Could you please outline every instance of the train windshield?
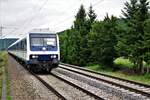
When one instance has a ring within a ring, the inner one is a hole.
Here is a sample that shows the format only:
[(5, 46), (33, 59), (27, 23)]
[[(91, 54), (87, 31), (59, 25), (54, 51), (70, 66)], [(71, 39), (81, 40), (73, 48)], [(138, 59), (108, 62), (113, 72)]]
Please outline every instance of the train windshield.
[(31, 46), (56, 46), (56, 38), (32, 38), (31, 41)]
[(31, 37), (31, 46), (56, 46), (56, 37), (46, 37), (48, 36), (44, 37), (46, 36), (42, 36), (40, 37)]

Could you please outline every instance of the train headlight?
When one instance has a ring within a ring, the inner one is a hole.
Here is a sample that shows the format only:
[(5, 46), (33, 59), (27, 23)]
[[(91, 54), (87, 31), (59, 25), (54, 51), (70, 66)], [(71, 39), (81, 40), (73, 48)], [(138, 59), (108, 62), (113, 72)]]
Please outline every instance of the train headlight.
[(45, 51), (47, 49), (44, 47), (41, 49)]
[(57, 56), (55, 55), (50, 55), (52, 56), (50, 57), (55, 59)]
[(34, 59), (39, 57), (35, 55), (32, 55), (33, 60)]
[(35, 54), (34, 56), (33, 54), (32, 58), (36, 58)]
[(53, 55), (53, 58), (56, 58), (56, 55)]
[(35, 58), (38, 58), (38, 56), (35, 56)]

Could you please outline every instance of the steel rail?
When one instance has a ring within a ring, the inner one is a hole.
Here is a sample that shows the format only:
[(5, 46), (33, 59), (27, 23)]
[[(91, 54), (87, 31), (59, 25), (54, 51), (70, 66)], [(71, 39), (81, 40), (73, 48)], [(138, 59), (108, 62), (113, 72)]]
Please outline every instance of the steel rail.
[(73, 65), (62, 63), (59, 64), (64, 65), (77, 69), (89, 72), (96, 74), (101, 75), (112, 78), (117, 79), (119, 80), (128, 82), (133, 83), (137, 85), (143, 86), (147, 88), (150, 88), (150, 85), (149, 84), (145, 84), (138, 82), (134, 81), (121, 78), (109, 75), (98, 72), (92, 71), (92, 70), (81, 67)]
[(96, 99), (100, 100), (104, 100), (104, 99), (97, 95), (79, 86), (74, 83), (69, 81), (65, 79), (60, 77), (60, 76), (57, 75), (52, 73), (52, 76), (56, 77), (57, 79), (61, 80), (66, 83), (84, 92), (85, 93), (86, 93), (91, 96), (95, 98)]
[(63, 100), (68, 100), (56, 90), (50, 85), (41, 78), (35, 74), (31, 72), (31, 74), (35, 77), (43, 84), (45, 85), (43, 86), (45, 86), (51, 91), (57, 95), (57, 96)]
[(11, 56), (19, 63), (17, 64), (23, 65), (21, 66), (25, 68), (23, 69), (25, 69), (32, 75), (36, 78), (45, 86), (47, 87), (45, 88), (47, 88), (55, 94), (60, 98), (62, 99), (60, 100), (68, 100), (56, 90), (50, 85), (37, 75), (33, 72), (32, 71), (27, 69), (27, 67), (26, 67), (22, 64), (20, 63), (22, 62), (18, 62), (20, 61), (16, 58), (18, 57), (14, 57), (16, 56), (10, 54), (10, 56)]
[[(97, 77), (83, 73), (82, 73), (78, 71), (73, 70), (68, 68), (66, 68), (59, 66), (59, 68), (65, 69), (69, 71), (73, 72), (86, 76), (100, 81), (104, 81), (105, 82), (113, 85), (118, 86), (125, 89), (138, 93), (148, 97), (150, 97), (150, 93), (148, 92), (143, 91), (133, 88), (132, 87), (117, 83), (118, 82), (115, 82), (105, 79), (98, 77)], [(86, 69), (80, 68), (75, 66), (75, 68), (73, 65), (63, 64), (61, 64), (66, 66), (73, 67), (75, 69), (76, 69), (89, 72), (96, 74), (102, 75), (104, 74), (100, 74), (89, 70), (84, 70)], [(137, 84), (135, 84), (133, 81), (133, 83), (130, 81), (121, 80), (127, 82), (134, 84), (137, 85)], [(105, 77), (109, 77), (109, 75), (107, 76), (108, 75), (104, 75)], [(140, 86), (141, 86), (141, 87), (145, 85), (141, 85), (138, 84)], [(146, 85), (147, 87), (145, 88), (149, 88), (148, 85)], [(109, 78), (114, 78), (112, 77), (111, 77)], [(114, 79), (116, 79), (115, 77)]]

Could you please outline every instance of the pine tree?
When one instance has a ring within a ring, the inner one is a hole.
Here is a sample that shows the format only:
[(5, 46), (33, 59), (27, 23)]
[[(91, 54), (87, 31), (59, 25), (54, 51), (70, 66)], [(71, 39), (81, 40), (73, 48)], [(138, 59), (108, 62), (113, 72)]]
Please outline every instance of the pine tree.
[(124, 19), (127, 24), (128, 28), (123, 37), (120, 38), (118, 46), (120, 46), (120, 48), (124, 48), (119, 50), (125, 50), (123, 51), (128, 53), (125, 53), (129, 55), (122, 55), (128, 57), (129, 57), (130, 60), (134, 62), (134, 64), (136, 64), (136, 60), (133, 53), (134, 53), (136, 49), (135, 49), (134, 45), (137, 39), (137, 33), (138, 35), (136, 28), (135, 28), (137, 23), (136, 18), (137, 20), (138, 8), (138, 1), (136, 0), (130, 0), (130, 2), (126, 2), (125, 4), (124, 11), (122, 9), (123, 16), (124, 14)]
[[(144, 55), (144, 61), (148, 64), (150, 64), (150, 19), (149, 19), (145, 21), (144, 32), (145, 30), (144, 39), (144, 47), (145, 45), (144, 52), (145, 52)], [(150, 67), (147, 66), (147, 73), (149, 73), (150, 71), (150, 69), (149, 71)]]
[(148, 6), (149, 4), (147, 0), (140, 0), (139, 8), (138, 19), (137, 18), (138, 22), (137, 29), (139, 33), (139, 40), (136, 42), (139, 42), (135, 45), (137, 45), (137, 47), (139, 54), (139, 71), (140, 69), (141, 73), (144, 73), (143, 66), (143, 62), (144, 58), (143, 58), (145, 50), (143, 49), (145, 49), (144, 42), (145, 42), (144, 39), (145, 32), (144, 31), (144, 26), (145, 22), (148, 18)]
[[(138, 10), (138, 4), (137, 4), (138, 2), (137, 0), (130, 0), (130, 2), (127, 2), (125, 4), (124, 10), (122, 10), (122, 12), (125, 18), (124, 19), (129, 22), (133, 20), (136, 18), (136, 15)], [(125, 10), (125, 11), (124, 11)]]
[(86, 13), (83, 5), (82, 4), (76, 16), (74, 17), (76, 18), (74, 22), (74, 29), (79, 30), (80, 30), (86, 25), (85, 21), (86, 23)]
[(95, 20), (97, 16), (92, 7), (92, 4), (89, 9), (88, 15), (88, 19), (90, 24), (91, 27), (91, 25)]
[(130, 3), (128, 2), (125, 3), (125, 11), (122, 11), (125, 17), (129, 28), (127, 32), (127, 33), (124, 38), (125, 40), (124, 45), (128, 48), (126, 48), (129, 52), (128, 57), (134, 62), (135, 66), (137, 66), (142, 73), (143, 63), (144, 57), (143, 59), (144, 51), (144, 24), (146, 20), (147, 18), (148, 20), (148, 4), (147, 0), (140, 0), (138, 4), (138, 1), (136, 0), (130, 0)]
[(76, 58), (75, 62), (76, 61), (78, 65), (82, 65), (82, 66), (86, 64), (87, 57), (86, 54), (87, 56), (86, 50), (87, 52), (87, 38), (86, 38), (88, 33), (87, 28), (87, 22), (86, 13), (83, 5), (81, 5), (81, 6), (75, 18), (76, 18), (74, 22), (73, 29), (74, 30), (74, 34), (73, 34), (75, 38), (75, 46), (76, 54)]
[[(96, 17), (93, 10), (92, 11), (92, 6), (90, 9), (91, 11), (89, 11), (89, 16), (90, 16), (88, 20), (86, 14), (83, 4), (82, 6), (81, 4), (81, 6), (75, 17), (75, 20), (73, 25), (70, 31), (66, 31), (64, 35), (61, 39), (64, 39), (61, 45), (63, 46), (61, 46), (63, 50), (61, 50), (63, 54), (61, 54), (65, 57), (62, 58), (63, 60), (72, 64), (84, 66), (85, 65), (89, 62), (89, 58), (90, 54), (88, 46), (88, 34), (91, 29), (90, 30), (91, 26), (91, 25), (94, 21)], [(88, 23), (89, 22), (91, 23)], [(70, 40), (67, 40), (68, 39)], [(70, 43), (67, 43), (68, 42)]]
[(94, 35), (91, 37), (94, 37), (90, 40), (92, 45), (93, 50), (92, 55), (94, 57), (98, 64), (102, 64), (108, 66), (113, 66), (113, 61), (116, 56), (115, 46), (117, 42), (116, 36), (117, 28), (116, 30), (117, 24), (117, 19), (114, 17), (113, 16), (110, 18), (107, 16), (105, 20), (100, 22), (95, 23), (93, 26), (91, 35)]
[(87, 25), (87, 29), (88, 33), (86, 39), (87, 37), (87, 50), (86, 48), (87, 58), (86, 56), (87, 60), (87, 61), (85, 62), (90, 63), (94, 61), (94, 59), (92, 55), (92, 51), (93, 53), (91, 44), (88, 43), (90, 42), (92, 37), (91, 36), (90, 32), (92, 29), (92, 25), (97, 21), (95, 21), (97, 16), (92, 7), (92, 4), (89, 8), (88, 15)]

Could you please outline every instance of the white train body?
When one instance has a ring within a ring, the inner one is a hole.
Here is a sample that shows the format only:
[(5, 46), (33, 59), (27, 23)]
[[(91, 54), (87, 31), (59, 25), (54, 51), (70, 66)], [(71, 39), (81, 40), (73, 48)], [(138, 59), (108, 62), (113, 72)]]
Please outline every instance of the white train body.
[(57, 34), (55, 33), (50, 33), (50, 32), (46, 30), (41, 30), (35, 30), (31, 32), (30, 32), (25, 36), (21, 39), (20, 39), (8, 47), (8, 52), (13, 55), (25, 62), (26, 64), (27, 65), (37, 68), (38, 66), (46, 69), (51, 69), (58, 66), (60, 59), (60, 53), (59, 42), (59, 38)]

